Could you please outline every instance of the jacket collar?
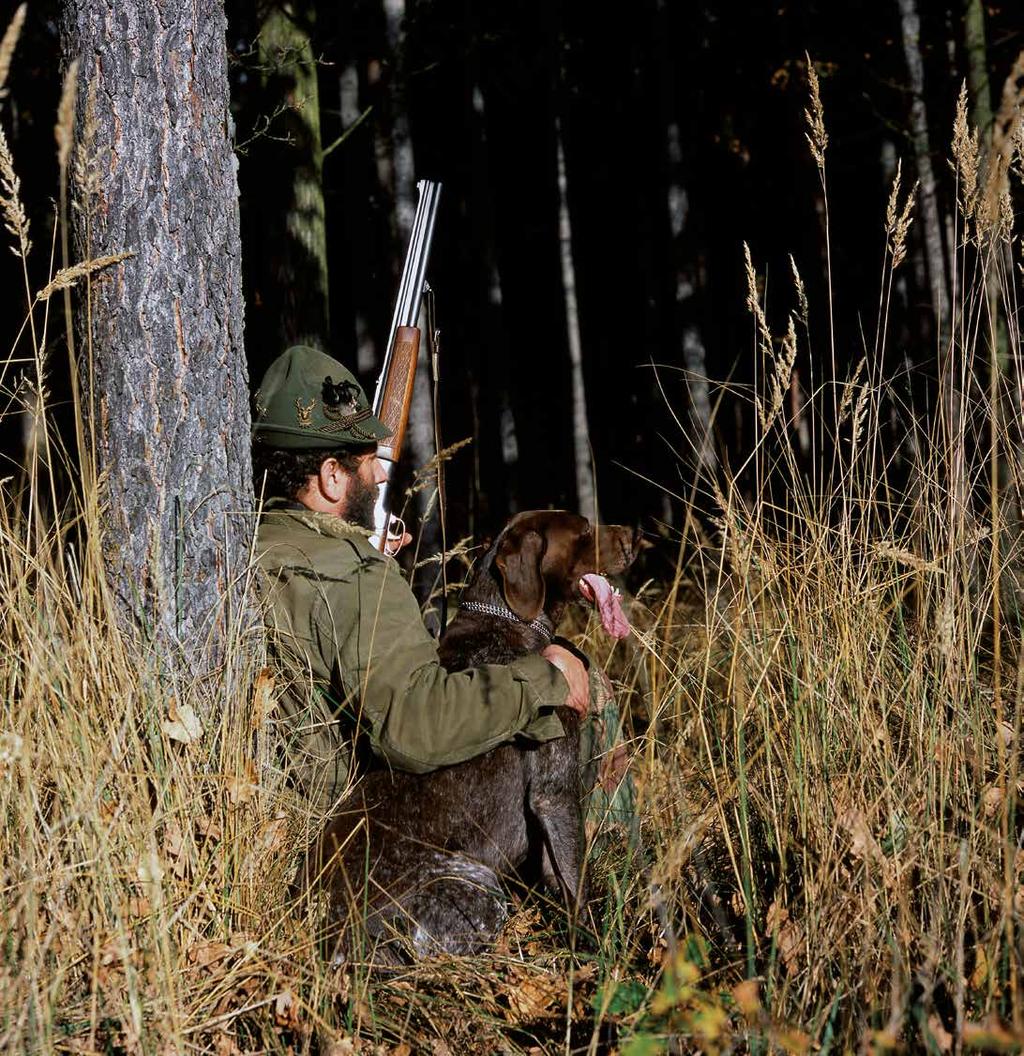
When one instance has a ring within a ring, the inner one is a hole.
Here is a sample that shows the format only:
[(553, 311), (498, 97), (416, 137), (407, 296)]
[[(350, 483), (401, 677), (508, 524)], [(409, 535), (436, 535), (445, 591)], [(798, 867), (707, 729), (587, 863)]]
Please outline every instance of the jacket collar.
[(351, 538), (356, 535), (368, 539), (374, 533), (370, 530), (331, 514), (310, 510), (298, 502), (280, 499), (270, 499), (263, 505), (261, 522), (270, 525), (281, 525), (292, 524), (299, 525), (316, 534), (331, 538)]

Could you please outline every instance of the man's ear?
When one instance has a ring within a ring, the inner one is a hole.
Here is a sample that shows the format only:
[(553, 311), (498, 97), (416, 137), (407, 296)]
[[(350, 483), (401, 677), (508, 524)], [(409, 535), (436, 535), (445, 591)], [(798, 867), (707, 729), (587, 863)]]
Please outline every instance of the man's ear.
[(318, 474), (318, 483), (321, 492), (330, 503), (337, 504), (344, 496), (347, 489), (347, 476), (340, 463), (334, 457), (328, 457), (321, 463)]
[(545, 597), (545, 582), (541, 572), (541, 564), (545, 547), (544, 537), (536, 530), (529, 530), (516, 537), (507, 536), (500, 541), (494, 563), (502, 577), (505, 597), (510, 609), (524, 621), (532, 621), (542, 613)]

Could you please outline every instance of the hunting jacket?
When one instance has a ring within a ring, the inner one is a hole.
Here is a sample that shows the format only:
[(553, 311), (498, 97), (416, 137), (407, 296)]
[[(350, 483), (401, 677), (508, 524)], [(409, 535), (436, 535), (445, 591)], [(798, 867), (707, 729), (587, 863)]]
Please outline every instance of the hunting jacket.
[(394, 560), (377, 552), (363, 530), (334, 517), (291, 506), (272, 506), (262, 515), (258, 535), (258, 557), (262, 570), (269, 643), (283, 681), (272, 720), (282, 735), (290, 770), (312, 806), (326, 811), (343, 795), (352, 777), (364, 767), (386, 765), (418, 773), (464, 761), (520, 734), (539, 742), (563, 736), (563, 728), (553, 709), (564, 702), (568, 687), (558, 670), (539, 655), (530, 655), (509, 665), (489, 665), (449, 674), (439, 664), (436, 643), (424, 626), (416, 599)]

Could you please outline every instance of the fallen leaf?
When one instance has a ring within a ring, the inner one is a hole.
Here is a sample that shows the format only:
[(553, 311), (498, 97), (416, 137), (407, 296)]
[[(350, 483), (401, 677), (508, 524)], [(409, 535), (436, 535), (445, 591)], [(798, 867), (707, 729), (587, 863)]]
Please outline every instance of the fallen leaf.
[(171, 823), (166, 827), (162, 843), (164, 852), (174, 875), (179, 880), (184, 879), (189, 870), (189, 855), (182, 831), (178, 823)]
[(517, 986), (515, 980), (506, 994), (510, 1012), (510, 1022), (519, 1023), (531, 1022), (558, 1013), (565, 1004), (566, 994), (565, 980), (558, 976), (534, 973), (519, 977)]
[(278, 994), (274, 1002), (274, 1021), (277, 1026), (284, 1029), (295, 1030), (299, 1025), (299, 1008), (297, 1000), (290, 990), (286, 990)]
[(983, 812), (987, 818), (991, 818), (995, 816), (1001, 808), (1004, 798), (1002, 790), (998, 786), (990, 785), (985, 788), (982, 795), (982, 800)]
[(213, 842), (221, 840), (223, 836), (223, 832), (222, 827), (218, 821), (209, 817), (204, 815), (196, 818), (194, 823), (197, 834), (204, 838)]
[(189, 962), (199, 968), (206, 968), (228, 958), (234, 951), (233, 947), (222, 942), (212, 941), (200, 941), (191, 945), (188, 950), (187, 955)]
[(241, 1056), (241, 1051), (238, 1047), (233, 1037), (223, 1032), (217, 1032), (214, 1037), (214, 1049), (216, 1056)]
[(138, 861), (136, 872), (137, 878), (144, 883), (159, 885), (164, 875), (164, 870), (155, 851), (152, 850)]
[(529, 937), (536, 931), (540, 921), (540, 910), (533, 909), (518, 913), (510, 917), (504, 928), (504, 934), (510, 937), (521, 938)]
[(170, 739), (186, 745), (192, 743), (200, 738), (202, 733), (202, 726), (193, 709), (187, 704), (180, 704), (172, 700), (168, 712), (168, 719), (161, 724), (164, 732)]
[(263, 826), (261, 841), (265, 850), (272, 853), (279, 851), (288, 843), (288, 818), (284, 812), (280, 812)]
[(276, 706), (275, 691), (276, 687), (273, 670), (265, 666), (258, 674), (254, 683), (253, 692), (251, 718), (251, 729), (255, 731), (261, 728)]
[(798, 922), (791, 920), (788, 909), (773, 901), (769, 907), (766, 916), (767, 933), (769, 938), (777, 933), (779, 954), (787, 973), (794, 974), (799, 966), (800, 953), (804, 943), (804, 929)]
[(133, 895), (128, 898), (128, 917), (138, 919), (149, 917), (152, 911), (151, 901), (145, 896)]
[(252, 760), (246, 760), (241, 774), (230, 775), (226, 781), (226, 787), (230, 803), (235, 806), (251, 801), (258, 790), (258, 777), (255, 765)]
[(854, 807), (839, 815), (838, 822), (846, 831), (850, 838), (850, 852), (857, 858), (866, 859), (870, 858), (876, 860), (881, 856), (881, 850), (871, 831), (866, 818), (862, 812)]
[(797, 922), (789, 921), (779, 931), (779, 949), (785, 967), (788, 973), (795, 974), (799, 966), (800, 954), (804, 944), (804, 934), (803, 929)]
[(777, 929), (779, 927), (789, 919), (789, 911), (776, 900), (773, 900), (768, 909), (766, 915), (766, 937), (770, 938)]

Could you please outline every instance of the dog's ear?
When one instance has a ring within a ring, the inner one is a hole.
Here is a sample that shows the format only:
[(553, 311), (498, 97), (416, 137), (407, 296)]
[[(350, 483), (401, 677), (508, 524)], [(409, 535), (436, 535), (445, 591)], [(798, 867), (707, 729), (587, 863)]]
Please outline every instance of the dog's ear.
[(531, 529), (521, 534), (506, 535), (499, 544), (494, 563), (502, 577), (506, 601), (514, 613), (526, 622), (537, 618), (543, 609), (545, 598), (545, 582), (541, 572), (541, 562), (544, 554), (545, 540), (541, 533)]

